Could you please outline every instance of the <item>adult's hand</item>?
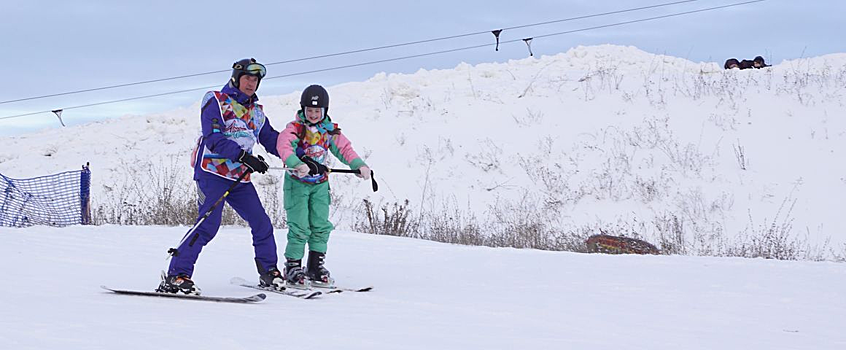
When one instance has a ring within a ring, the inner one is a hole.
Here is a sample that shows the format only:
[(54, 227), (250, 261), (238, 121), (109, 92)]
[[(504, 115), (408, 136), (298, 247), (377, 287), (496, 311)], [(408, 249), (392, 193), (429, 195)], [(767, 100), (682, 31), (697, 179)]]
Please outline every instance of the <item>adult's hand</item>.
[(300, 159), (308, 166), (309, 170), (308, 175), (319, 175), (324, 174), (328, 172), (328, 168), (324, 165), (318, 162), (312, 158), (307, 156), (304, 156)]
[(261, 156), (256, 157), (242, 150), (240, 155), (238, 161), (245, 165), (251, 172), (265, 173), (269, 168), (269, 166), (264, 160)]

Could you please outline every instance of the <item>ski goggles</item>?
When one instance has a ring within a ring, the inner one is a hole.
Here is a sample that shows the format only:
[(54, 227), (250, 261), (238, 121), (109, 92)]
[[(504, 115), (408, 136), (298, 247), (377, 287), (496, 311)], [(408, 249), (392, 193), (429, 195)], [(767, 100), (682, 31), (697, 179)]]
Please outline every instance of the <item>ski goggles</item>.
[(266, 73), (266, 67), (259, 63), (251, 63), (245, 66), (241, 64), (237, 63), (233, 65), (233, 69), (238, 70), (243, 70), (246, 74), (258, 76), (260, 78), (265, 77)]

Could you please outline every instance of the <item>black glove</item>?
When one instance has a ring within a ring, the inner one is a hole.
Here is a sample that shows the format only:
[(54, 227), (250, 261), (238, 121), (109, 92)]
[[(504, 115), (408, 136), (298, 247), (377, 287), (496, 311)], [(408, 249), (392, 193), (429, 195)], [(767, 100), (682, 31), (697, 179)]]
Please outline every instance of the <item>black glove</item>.
[(324, 165), (307, 156), (302, 156), (300, 159), (310, 168), (309, 175), (315, 175), (324, 174), (328, 172), (328, 168)]
[(265, 173), (269, 169), (269, 165), (264, 161), (263, 157), (260, 156), (256, 157), (242, 150), (238, 160), (240, 162), (248, 168), (252, 172)]

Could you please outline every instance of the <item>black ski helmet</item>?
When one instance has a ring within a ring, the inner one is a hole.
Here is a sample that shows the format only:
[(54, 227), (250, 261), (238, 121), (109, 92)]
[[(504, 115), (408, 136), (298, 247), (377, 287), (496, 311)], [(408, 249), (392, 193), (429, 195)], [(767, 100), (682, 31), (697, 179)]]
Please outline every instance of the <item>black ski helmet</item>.
[(324, 114), (328, 116), (329, 100), (329, 96), (327, 91), (321, 86), (315, 84), (307, 87), (303, 92), (301, 96), (300, 104), (304, 111), (306, 107), (317, 107), (324, 108)]
[(266, 70), (265, 66), (259, 63), (253, 58), (246, 59), (246, 58), (235, 62), (232, 66), (231, 82), (234, 87), (239, 88), (240, 78), (244, 75), (252, 75), (258, 78), (256, 89), (260, 84), (261, 80), (266, 74)]

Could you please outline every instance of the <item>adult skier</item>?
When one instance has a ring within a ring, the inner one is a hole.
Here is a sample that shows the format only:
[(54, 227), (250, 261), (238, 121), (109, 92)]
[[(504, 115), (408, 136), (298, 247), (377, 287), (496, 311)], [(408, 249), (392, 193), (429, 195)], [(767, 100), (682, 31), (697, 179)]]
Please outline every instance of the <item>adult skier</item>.
[[(263, 159), (252, 154), (253, 146), (258, 142), (270, 153), (278, 156), (277, 141), (279, 134), (270, 124), (255, 93), (266, 72), (266, 67), (250, 57), (233, 63), (230, 81), (219, 91), (207, 92), (201, 104), (201, 136), (198, 140), (192, 159), (192, 163), (199, 196), (199, 213), (198, 222), (225, 193), (233, 185), (225, 200), (250, 226), (260, 285), (280, 290), (284, 289), (284, 278), (277, 266), (277, 250), (271, 221), (261, 203), (254, 186), (250, 181), (250, 172), (265, 173), (269, 167)], [(190, 231), (173, 253), (168, 270), (157, 290), (166, 293), (200, 294), (200, 290), (191, 279), (196, 261), (203, 247), (214, 238), (220, 226), (223, 207), (222, 203), (214, 207), (210, 214), (194, 231)]]

